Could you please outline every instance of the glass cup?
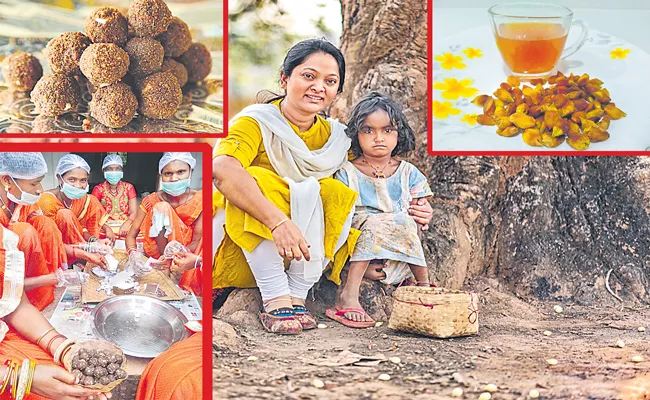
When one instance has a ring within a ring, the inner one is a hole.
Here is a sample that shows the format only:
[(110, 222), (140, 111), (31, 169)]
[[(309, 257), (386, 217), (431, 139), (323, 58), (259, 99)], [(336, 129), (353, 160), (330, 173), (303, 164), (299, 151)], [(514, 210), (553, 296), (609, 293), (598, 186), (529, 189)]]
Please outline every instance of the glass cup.
[[(573, 11), (561, 5), (538, 3), (507, 3), (493, 6), (488, 10), (497, 46), (507, 67), (514, 76), (527, 80), (546, 77), (554, 73), (559, 60), (568, 57), (576, 52), (585, 44), (588, 34), (588, 26), (583, 20), (573, 19)], [(565, 46), (570, 28), (574, 25), (581, 25), (581, 35), (576, 43), (565, 49)]]

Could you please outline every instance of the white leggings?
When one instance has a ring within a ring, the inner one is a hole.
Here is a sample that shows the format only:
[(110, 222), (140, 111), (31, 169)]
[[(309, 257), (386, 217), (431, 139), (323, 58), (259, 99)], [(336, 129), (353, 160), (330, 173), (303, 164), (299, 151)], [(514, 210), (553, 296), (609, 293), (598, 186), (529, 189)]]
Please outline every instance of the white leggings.
[[(263, 302), (274, 298), (285, 295), (301, 299), (306, 299), (309, 290), (319, 280), (321, 276), (311, 279), (304, 278), (302, 271), (302, 262), (292, 261), (287, 272), (285, 271), (284, 258), (279, 255), (275, 243), (270, 240), (264, 240), (251, 252), (243, 251), (248, 262), (262, 296)], [(223, 226), (225, 219), (225, 211), (219, 209), (213, 220), (213, 247), (216, 251), (224, 236)], [(354, 208), (346, 220), (335, 248), (335, 252), (339, 250), (347, 240), (354, 213)], [(325, 258), (323, 262), (323, 270), (329, 264), (330, 260)]]

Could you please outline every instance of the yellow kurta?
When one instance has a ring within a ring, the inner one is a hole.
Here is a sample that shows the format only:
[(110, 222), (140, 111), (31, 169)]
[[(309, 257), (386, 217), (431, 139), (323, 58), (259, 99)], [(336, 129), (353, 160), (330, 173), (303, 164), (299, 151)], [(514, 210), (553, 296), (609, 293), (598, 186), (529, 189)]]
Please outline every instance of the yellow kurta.
[[(256, 283), (242, 250), (251, 251), (264, 239), (272, 240), (270, 229), (243, 211), (228, 202), (218, 191), (213, 194), (213, 214), (218, 209), (226, 209), (225, 237), (215, 256), (213, 271), (213, 288), (237, 287), (242, 288), (256, 287)], [(275, 172), (265, 150), (259, 125), (252, 117), (241, 117), (230, 126), (227, 138), (221, 140), (215, 149), (214, 156), (229, 155), (240, 161), (242, 165), (256, 180), (264, 196), (288, 216), (290, 216), (290, 193), (288, 183)], [(329, 279), (340, 285), (340, 273), (360, 234), (357, 230), (351, 228), (346, 244), (334, 255), (335, 248), (344, 224), (354, 205), (357, 193), (341, 182), (330, 177), (319, 180), (321, 188), (320, 195), (322, 200), (325, 222), (325, 256), (333, 261)], [(302, 132), (294, 125), (290, 123), (294, 131), (305, 143), (310, 150), (316, 150), (322, 148), (330, 137), (330, 125), (324, 118), (317, 116), (317, 120), (308, 131)]]

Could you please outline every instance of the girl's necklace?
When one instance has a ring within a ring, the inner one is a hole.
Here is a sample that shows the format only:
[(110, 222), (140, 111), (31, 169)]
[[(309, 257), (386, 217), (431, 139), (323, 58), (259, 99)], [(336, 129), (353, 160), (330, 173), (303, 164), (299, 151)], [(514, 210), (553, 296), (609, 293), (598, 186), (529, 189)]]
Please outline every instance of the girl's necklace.
[(388, 162), (381, 168), (376, 167), (369, 162), (367, 160), (363, 154), (363, 161), (371, 167), (374, 169), (373, 174), (375, 178), (386, 178), (386, 176), (383, 171), (390, 163), (392, 159), (389, 158)]

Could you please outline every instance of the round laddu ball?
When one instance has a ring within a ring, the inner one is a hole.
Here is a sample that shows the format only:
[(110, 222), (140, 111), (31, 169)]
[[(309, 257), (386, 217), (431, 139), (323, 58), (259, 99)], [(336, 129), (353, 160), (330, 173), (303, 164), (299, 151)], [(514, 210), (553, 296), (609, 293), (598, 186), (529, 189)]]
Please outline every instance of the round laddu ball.
[(87, 366), (83, 371), (84, 375), (89, 376), (93, 376), (95, 371), (95, 367), (93, 366)]
[(95, 368), (93, 376), (97, 378), (108, 375), (106, 368), (99, 366)]
[(128, 55), (130, 60), (129, 73), (137, 76), (148, 75), (160, 71), (163, 62), (164, 54), (163, 46), (156, 40), (149, 38), (141, 38), (137, 37), (129, 40), (124, 48)]
[(79, 63), (81, 56), (87, 47), (92, 44), (91, 40), (84, 34), (77, 32), (66, 32), (54, 38), (48, 42), (45, 51), (51, 70), (55, 73), (67, 75), (74, 75), (79, 73)]
[(103, 376), (99, 378), (98, 383), (102, 385), (106, 385), (110, 384), (113, 380), (112, 380), (107, 376)]
[(108, 374), (112, 374), (120, 368), (120, 367), (121, 366), (116, 363), (109, 363), (106, 368), (108, 373)]
[(33, 89), (36, 84), (43, 75), (43, 69), (38, 59), (30, 54), (22, 52), (18, 52), (11, 55), (4, 60), (2, 66), (2, 71), (5, 82), (9, 88), (18, 91), (29, 91)]
[(179, 83), (181, 87), (185, 86), (188, 80), (188, 75), (187, 70), (184, 65), (170, 58), (165, 58), (162, 65), (161, 71), (169, 71), (175, 76)]
[(184, 65), (187, 70), (189, 82), (197, 82), (202, 80), (208, 76), (212, 68), (212, 61), (210, 53), (206, 47), (206, 46), (200, 43), (193, 43), (187, 51), (181, 55), (178, 61)]
[(140, 102), (140, 111), (147, 117), (157, 119), (166, 119), (174, 115), (182, 101), (182, 91), (178, 82), (172, 73), (167, 71), (156, 73), (145, 78), (137, 84)]
[[(92, 95), (92, 100), (89, 105), (90, 115), (102, 124), (111, 128), (121, 128), (127, 125), (133, 118), (138, 107), (138, 102), (136, 97), (128, 85), (119, 82), (112, 85), (100, 88)], [(101, 366), (110, 365), (109, 357), (100, 357), (99, 359)]]
[(172, 14), (163, 0), (135, 0), (130, 5), (127, 14), (128, 22), (137, 37), (148, 37), (153, 38), (166, 31), (172, 19)]
[(117, 379), (125, 379), (128, 375), (125, 370), (121, 369), (119, 369), (115, 372), (114, 377)]
[(111, 355), (110, 358), (111, 363), (115, 364), (118, 366), (120, 366), (122, 364), (123, 360), (123, 356), (120, 354), (115, 354), (115, 353)]
[(112, 43), (122, 47), (127, 43), (128, 23), (126, 18), (117, 8), (111, 7), (101, 7), (92, 12), (85, 21), (85, 27), (86, 35), (95, 43)]
[(56, 117), (75, 110), (81, 97), (78, 85), (73, 78), (59, 74), (45, 76), (38, 81), (31, 94), (31, 100), (35, 105), (36, 112), (44, 116)]
[(83, 53), (80, 60), (80, 68), (85, 77), (95, 86), (109, 85), (122, 79), (128, 71), (129, 65), (129, 56), (123, 49), (114, 44), (104, 43), (90, 45)]
[(155, 38), (163, 45), (166, 58), (167, 57), (178, 57), (188, 50), (192, 43), (192, 37), (188, 25), (183, 21), (177, 17), (173, 17), (171, 22), (168, 27), (167, 30)]
[(76, 356), (77, 357), (81, 359), (88, 359), (89, 357), (89, 352), (87, 349), (83, 348), (79, 350)]
[(90, 376), (86, 376), (81, 380), (81, 384), (84, 386), (92, 386), (95, 384), (95, 380), (94, 377)]
[(79, 358), (75, 358), (72, 362), (72, 368), (80, 370), (84, 370), (88, 365), (87, 360)]

